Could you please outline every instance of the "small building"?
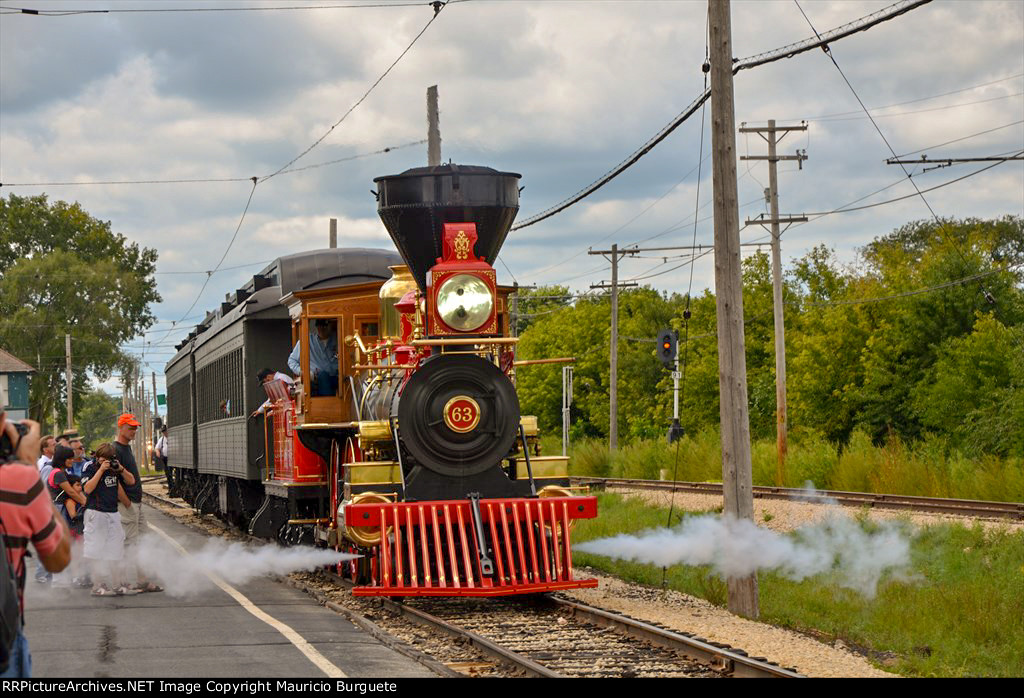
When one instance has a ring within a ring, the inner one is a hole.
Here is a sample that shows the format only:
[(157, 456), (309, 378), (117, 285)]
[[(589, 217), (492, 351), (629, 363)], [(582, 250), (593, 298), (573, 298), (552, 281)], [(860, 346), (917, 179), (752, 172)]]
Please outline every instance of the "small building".
[(9, 419), (18, 420), (27, 418), (29, 410), (29, 374), (36, 372), (33, 367), (0, 348), (0, 407), (4, 407)]

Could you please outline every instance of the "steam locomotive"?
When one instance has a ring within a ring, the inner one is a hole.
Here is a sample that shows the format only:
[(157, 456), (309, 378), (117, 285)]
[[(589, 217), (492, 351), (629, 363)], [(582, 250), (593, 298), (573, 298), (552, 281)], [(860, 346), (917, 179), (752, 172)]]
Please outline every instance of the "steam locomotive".
[[(575, 519), (596, 517), (596, 498), (570, 488), (567, 458), (541, 455), (536, 417), (522, 416), (515, 388), (515, 339), (509, 331), (509, 299), (515, 288), (499, 285), (493, 264), (518, 211), (520, 175), (482, 167), (447, 164), (376, 178), (378, 212), (400, 254), (370, 249), (328, 249), (280, 257), (232, 294), (182, 341), (167, 367), (169, 474), (171, 489), (202, 513), (213, 513), (257, 536), (292, 544), (314, 544), (361, 555), (340, 569), (355, 581), (355, 595), (492, 596), (597, 586), (596, 580), (573, 577), (570, 533)], [(290, 358), (300, 377), (292, 384), (280, 379), (257, 380), (263, 367), (281, 369)], [(251, 416), (267, 400), (264, 416)]]

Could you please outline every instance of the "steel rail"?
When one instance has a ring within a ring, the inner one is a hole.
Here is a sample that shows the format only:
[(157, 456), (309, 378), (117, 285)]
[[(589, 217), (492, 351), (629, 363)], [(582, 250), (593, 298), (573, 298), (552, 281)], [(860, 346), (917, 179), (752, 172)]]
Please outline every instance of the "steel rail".
[(736, 678), (807, 678), (793, 669), (783, 668), (762, 658), (750, 658), (744, 651), (719, 646), (700, 638), (693, 637), (619, 614), (568, 599), (549, 595), (546, 600), (572, 612), (576, 616), (590, 623), (610, 628), (648, 643), (679, 652), (693, 659), (709, 664), (717, 670)]
[(437, 629), (454, 638), (468, 640), (470, 644), (488, 656), (507, 662), (520, 669), (530, 676), (546, 678), (566, 678), (565, 676), (534, 661), (470, 630), (454, 625), (427, 612), (410, 606), (400, 601), (385, 598), (383, 605), (393, 611), (418, 624)]
[[(823, 490), (817, 491), (769, 486), (753, 486), (753, 498), (793, 501), (808, 503), (826, 503), (833, 501), (845, 506), (864, 507), (947, 514), (977, 517), (1006, 518), (1024, 521), (1024, 503), (958, 499)], [(573, 477), (574, 484), (587, 485), (595, 488), (624, 487), (639, 489), (668, 490), (722, 496), (722, 483), (670, 481), (612, 478)]]

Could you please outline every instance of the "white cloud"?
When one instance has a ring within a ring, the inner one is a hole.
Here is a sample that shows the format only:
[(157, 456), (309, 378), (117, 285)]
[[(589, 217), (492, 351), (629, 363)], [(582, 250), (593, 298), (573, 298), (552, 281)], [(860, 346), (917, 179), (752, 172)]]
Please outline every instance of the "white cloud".
[[(0, 61), (5, 68), (0, 98), (0, 181), (7, 183), (126, 179), (245, 178), (271, 173), (307, 148), (346, 112), (423, 27), (433, 10), (426, 7), (250, 13), (145, 14), (65, 17), (0, 16)], [(705, 2), (481, 3), (451, 4), (364, 102), (296, 167), (344, 158), (424, 138), (426, 86), (439, 85), (444, 158), (523, 172), (522, 219), (566, 198), (604, 174), (680, 112), (703, 88)], [(865, 103), (872, 107), (917, 99), (1024, 73), (1024, 5), (1018, 2), (936, 2), (832, 46), (833, 54)], [(637, 220), (619, 229), (666, 192), (698, 162), (699, 114), (622, 176), (586, 201), (540, 224), (511, 234), (501, 257), (521, 282), (565, 282), (581, 290), (609, 275), (585, 249), (652, 238), (650, 246), (690, 245), (697, 176), (692, 175)], [(797, 120), (849, 111), (854, 120), (812, 120), (808, 134), (790, 136), (779, 149), (807, 148), (809, 159), (801, 172), (779, 167), (784, 212), (827, 211), (901, 179), (902, 171), (883, 163), (889, 152), (827, 56), (818, 50), (736, 76), (736, 121)], [(277, 177), (260, 184), (225, 266), (255, 262), (325, 244), (329, 217), (339, 218), (342, 244), (389, 248), (370, 192), (373, 177), (424, 164), (424, 146)], [(220, 259), (238, 223), (253, 184), (246, 180), (232, 183), (15, 188), (11, 192), (74, 200), (137, 243), (160, 250), (159, 272), (209, 269)], [(882, 111), (878, 123), (897, 152), (911, 151), (1024, 119), (1024, 97), (1016, 96), (956, 108), (885, 116), (1024, 92), (1024, 77), (1014, 79)], [(787, 261), (823, 241), (849, 262), (856, 248), (908, 221), (929, 215), (918, 198), (822, 220), (787, 232), (783, 248)], [(988, 217), (1023, 212), (1024, 173), (1017, 162), (928, 195), (939, 215)], [(792, 2), (733, 2), (734, 55), (745, 56), (805, 38), (812, 33)], [(195, 299), (205, 276), (161, 274), (159, 318), (178, 319)], [(927, 153), (963, 157), (1024, 148), (1024, 127), (1018, 125)], [(803, 3), (817, 30), (826, 30), (888, 5), (890, 0)], [(739, 162), (741, 220), (762, 210), (765, 164)], [(251, 267), (215, 275), (192, 315), (200, 314), (258, 269)], [(687, 268), (648, 280), (662, 290), (685, 290), (690, 275)], [(971, 164), (919, 176), (921, 186), (931, 186), (975, 169)], [(696, 262), (695, 284), (713, 284), (711, 256)], [(764, 154), (763, 141), (740, 137), (737, 154)], [(640, 275), (658, 260), (623, 262), (624, 275)], [(902, 183), (863, 202), (881, 201), (913, 191)], [(710, 169), (704, 165), (700, 203), (711, 199)], [(711, 240), (711, 222), (697, 224), (697, 243)], [(68, 2), (40, 2), (40, 10), (69, 6)]]

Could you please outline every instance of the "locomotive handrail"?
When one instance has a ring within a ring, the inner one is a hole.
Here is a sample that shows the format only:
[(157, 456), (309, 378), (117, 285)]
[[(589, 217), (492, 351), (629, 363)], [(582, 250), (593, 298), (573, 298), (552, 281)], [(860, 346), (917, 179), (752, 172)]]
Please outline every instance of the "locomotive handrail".
[(555, 358), (531, 360), (527, 360), (515, 361), (512, 365), (517, 367), (521, 366), (543, 364), (566, 363), (574, 363), (577, 359), (574, 357), (563, 357), (561, 358)]
[(354, 370), (380, 369), (403, 370), (414, 368), (415, 364), (406, 365), (396, 364), (357, 364), (350, 367)]
[(410, 342), (411, 346), (446, 346), (467, 345), (500, 344), (511, 344), (518, 343), (520, 338), (516, 337), (495, 337), (493, 338), (457, 338), (435, 339), (418, 339)]

